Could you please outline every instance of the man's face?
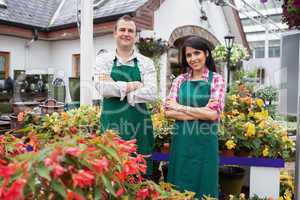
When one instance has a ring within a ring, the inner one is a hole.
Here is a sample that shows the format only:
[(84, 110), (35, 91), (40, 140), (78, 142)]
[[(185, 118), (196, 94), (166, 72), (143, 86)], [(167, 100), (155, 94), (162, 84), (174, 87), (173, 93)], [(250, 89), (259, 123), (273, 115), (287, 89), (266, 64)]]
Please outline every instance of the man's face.
[(136, 27), (134, 22), (132, 21), (130, 21), (120, 20), (117, 25), (117, 28), (114, 33), (114, 36), (117, 42), (117, 46), (123, 48), (125, 48), (132, 49), (136, 41)]

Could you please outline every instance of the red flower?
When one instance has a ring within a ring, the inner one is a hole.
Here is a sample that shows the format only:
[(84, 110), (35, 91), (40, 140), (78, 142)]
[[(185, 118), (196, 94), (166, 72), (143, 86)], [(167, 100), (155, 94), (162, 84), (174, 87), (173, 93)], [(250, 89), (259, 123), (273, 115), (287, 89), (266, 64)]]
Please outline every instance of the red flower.
[(87, 186), (92, 186), (92, 185), (94, 181), (94, 176), (91, 171), (87, 170), (82, 170), (77, 173), (78, 174), (73, 175), (72, 179), (73, 181), (73, 185), (74, 187), (78, 186), (82, 188), (86, 187)]
[(126, 179), (126, 173), (122, 172), (121, 173), (117, 172), (114, 173), (114, 174), (119, 180), (122, 185)]
[(116, 193), (117, 198), (118, 197), (122, 195), (125, 191), (125, 189), (123, 188), (119, 188)]
[(6, 193), (4, 199), (7, 200), (12, 200), (23, 199), (23, 188), (26, 182), (26, 180), (24, 179), (20, 179), (13, 182), (13, 183), (9, 189)]
[(74, 147), (70, 147), (66, 149), (66, 153), (71, 155), (75, 157), (81, 154), (82, 151), (78, 148)]
[(75, 127), (71, 127), (70, 130), (70, 131), (72, 134), (76, 134), (78, 131), (79, 130)]
[(103, 171), (104, 168), (105, 171), (109, 171), (109, 162), (105, 156), (100, 160), (96, 159), (96, 160), (90, 162), (92, 165), (95, 171), (101, 175)]
[(124, 165), (123, 166), (123, 170), (126, 174), (131, 175), (135, 174), (137, 173), (137, 169), (134, 167), (132, 162), (130, 161), (125, 161)]
[(139, 190), (136, 195), (136, 199), (138, 200), (142, 200), (147, 198), (148, 196), (149, 198), (149, 192), (147, 188), (145, 188), (140, 190)]
[(68, 190), (67, 195), (67, 200), (74, 200), (72, 199), (79, 200), (86, 200), (81, 196), (79, 195), (75, 192)]
[(3, 166), (5, 165), (0, 165), (0, 176), (6, 178), (4, 179), (9, 179), (11, 175), (13, 175), (15, 172), (15, 166), (13, 165)]

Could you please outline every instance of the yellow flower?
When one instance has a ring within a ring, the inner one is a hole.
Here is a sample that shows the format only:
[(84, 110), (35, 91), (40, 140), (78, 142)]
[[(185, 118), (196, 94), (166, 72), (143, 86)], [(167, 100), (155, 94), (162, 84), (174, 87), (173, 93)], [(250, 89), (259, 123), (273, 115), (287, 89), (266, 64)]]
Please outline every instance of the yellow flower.
[(61, 127), (58, 125), (56, 125), (52, 128), (55, 133), (60, 133), (61, 131)]
[(266, 125), (265, 121), (263, 121), (259, 123), (258, 127), (261, 129), (265, 129)]
[(244, 113), (240, 113), (238, 117), (242, 120), (246, 119), (245, 118), (245, 114)]
[(256, 103), (260, 108), (263, 107), (264, 103), (262, 99), (257, 98), (256, 101)]
[(236, 145), (233, 140), (228, 140), (225, 144), (228, 150), (229, 149), (230, 150), (235, 148)]
[(157, 114), (153, 114), (152, 117), (153, 128), (156, 129), (158, 129), (162, 127), (163, 125), (164, 116), (163, 113), (155, 113)]
[(247, 128), (246, 127), (246, 132), (245, 136), (250, 137), (256, 136), (255, 135), (255, 125), (252, 123), (249, 122), (245, 124)]
[(289, 139), (287, 135), (283, 135), (285, 136), (281, 136), (283, 137), (281, 138), (284, 143), (288, 141), (289, 141)]
[(253, 117), (254, 115), (253, 111), (251, 111), (248, 113), (248, 117)]
[(230, 98), (230, 100), (235, 101), (237, 100), (237, 96), (235, 95), (231, 95)]
[(221, 112), (221, 119), (224, 119), (225, 115), (224, 112)]
[(254, 118), (258, 120), (258, 121), (263, 120), (267, 120), (269, 116), (268, 113), (268, 111), (266, 110), (264, 110), (260, 112), (256, 112), (254, 115)]
[(236, 109), (235, 108), (232, 112), (233, 115), (239, 115), (239, 111)]
[(265, 146), (265, 147), (262, 153), (263, 153), (263, 156), (266, 157), (269, 155), (269, 150), (268, 146)]

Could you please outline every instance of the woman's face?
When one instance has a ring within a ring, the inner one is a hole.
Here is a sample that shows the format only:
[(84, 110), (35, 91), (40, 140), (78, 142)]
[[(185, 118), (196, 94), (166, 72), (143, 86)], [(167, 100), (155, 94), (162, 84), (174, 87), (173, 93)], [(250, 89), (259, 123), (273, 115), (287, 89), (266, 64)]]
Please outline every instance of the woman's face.
[(205, 66), (206, 60), (207, 55), (206, 55), (205, 51), (192, 48), (193, 47), (186, 47), (185, 52), (186, 59), (188, 64), (192, 69), (193, 70), (199, 70), (203, 68)]

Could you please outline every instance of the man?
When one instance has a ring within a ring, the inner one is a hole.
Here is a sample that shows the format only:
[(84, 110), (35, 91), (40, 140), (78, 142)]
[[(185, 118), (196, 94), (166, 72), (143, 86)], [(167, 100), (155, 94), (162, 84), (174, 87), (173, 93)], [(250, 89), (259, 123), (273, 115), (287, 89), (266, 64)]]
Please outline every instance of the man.
[(138, 53), (133, 49), (137, 38), (137, 32), (135, 23), (130, 16), (122, 16), (117, 22), (115, 26), (114, 35), (117, 47), (115, 52), (100, 54), (96, 59), (95, 80), (100, 79), (95, 85), (103, 99), (102, 112), (100, 121), (101, 131), (112, 129), (117, 131), (123, 139), (128, 140), (133, 139), (137, 140), (138, 153), (143, 154), (147, 161), (147, 175), (151, 175), (152, 167), (151, 155), (153, 150), (154, 141), (151, 117), (148, 111), (145, 103), (156, 99), (156, 74), (154, 65), (152, 60)]

